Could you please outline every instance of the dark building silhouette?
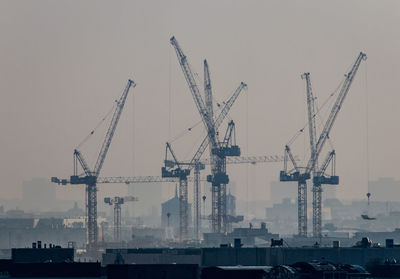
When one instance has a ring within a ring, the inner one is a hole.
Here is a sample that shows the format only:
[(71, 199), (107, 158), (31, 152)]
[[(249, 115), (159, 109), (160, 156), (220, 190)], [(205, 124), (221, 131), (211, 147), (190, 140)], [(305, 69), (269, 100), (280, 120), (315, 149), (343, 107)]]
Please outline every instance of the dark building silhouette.
[(84, 245), (86, 242), (86, 232), (85, 228), (69, 228), (64, 226), (63, 219), (55, 218), (43, 218), (39, 219), (29, 218), (4, 218), (0, 220), (0, 247), (7, 248), (17, 248), (30, 247), (32, 243), (40, 239), (44, 239), (48, 242), (57, 244), (58, 245), (67, 246), (70, 241), (76, 242), (79, 247)]
[(74, 248), (62, 248), (56, 245), (43, 243), (40, 241), (36, 242), (32, 243), (32, 248), (13, 248), (11, 253), (13, 263), (42, 263), (51, 262), (55, 263), (70, 262), (74, 261)]
[(199, 269), (198, 265), (194, 264), (154, 264), (150, 265), (146, 264), (143, 265), (139, 264), (113, 264), (107, 266), (107, 278), (111, 279), (138, 278), (154, 278), (177, 279), (195, 279), (199, 278)]
[[(177, 187), (175, 190), (175, 195), (172, 199), (168, 200), (161, 205), (162, 209), (161, 216), (161, 225), (164, 230), (168, 227), (168, 223), (169, 221), (169, 226), (172, 228), (175, 235), (179, 232), (179, 199), (177, 191)], [(192, 220), (191, 216), (191, 204), (188, 205), (189, 215), (189, 226), (190, 226), (192, 222), (190, 221)], [(169, 212), (169, 216), (168, 218), (168, 214)]]

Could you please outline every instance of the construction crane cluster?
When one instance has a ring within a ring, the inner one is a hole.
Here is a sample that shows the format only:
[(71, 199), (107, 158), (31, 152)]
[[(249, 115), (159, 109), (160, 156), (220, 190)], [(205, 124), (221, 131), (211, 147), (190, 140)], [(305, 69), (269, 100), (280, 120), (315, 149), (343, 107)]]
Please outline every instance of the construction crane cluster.
[[(299, 166), (297, 157), (291, 152), (292, 139), (285, 147), (284, 156), (259, 156), (241, 157), (241, 151), (236, 141), (235, 121), (230, 120), (221, 140), (219, 129), (239, 95), (248, 87), (246, 83), (240, 82), (238, 86), (220, 108), (218, 112), (214, 111), (212, 86), (210, 70), (207, 60), (203, 62), (204, 72), (203, 95), (198, 85), (195, 74), (191, 68), (187, 58), (175, 37), (171, 37), (170, 42), (176, 53), (179, 64), (205, 129), (206, 134), (190, 160), (179, 160), (170, 142), (166, 142), (164, 161), (161, 170), (161, 176), (126, 176), (104, 177), (99, 176), (129, 92), (131, 88), (137, 86), (133, 80), (129, 80), (121, 96), (116, 102), (116, 108), (114, 112), (94, 167), (90, 168), (81, 152), (77, 147), (74, 151), (74, 158), (73, 175), (68, 179), (51, 178), (52, 182), (62, 185), (86, 185), (86, 213), (87, 243), (89, 249), (95, 249), (98, 241), (97, 214), (97, 184), (173, 182), (178, 183), (179, 213), (179, 240), (184, 243), (189, 241), (189, 217), (188, 182), (193, 182), (193, 204), (194, 214), (193, 237), (195, 241), (200, 241), (201, 225), (201, 200), (200, 181), (211, 183), (211, 214), (209, 218), (212, 233), (227, 233), (233, 218), (227, 217), (227, 186), (229, 182), (227, 171), (227, 164), (253, 164), (271, 162), (284, 162), (284, 167), (280, 174), (280, 181), (296, 181), (298, 185), (298, 236), (307, 237), (307, 181), (313, 178), (313, 236), (321, 236), (322, 217), (321, 212), (321, 204), (322, 184), (338, 185), (339, 181), (335, 168), (335, 150), (330, 150), (320, 165), (318, 161), (334, 123), (361, 63), (366, 57), (365, 53), (360, 53), (350, 71), (346, 73), (345, 78), (335, 102), (318, 138), (315, 120), (320, 110), (316, 106), (309, 73), (304, 73), (301, 77), (305, 80), (310, 151), (310, 157), (305, 166)], [(122, 197), (117, 196), (103, 199), (106, 204), (114, 206), (114, 241), (121, 242), (121, 205), (127, 202), (138, 201), (137, 197), (128, 196)], [(200, 175), (206, 164), (210, 166), (210, 174), (204, 177)], [(209, 151), (209, 158), (201, 158), (208, 147)], [(330, 166), (332, 171), (327, 173)], [(288, 163), (292, 165), (291, 170)]]
[[(345, 74), (345, 78), (335, 102), (331, 109), (329, 116), (325, 123), (317, 141), (316, 132), (315, 119), (317, 115), (314, 102), (315, 98), (312, 92), (309, 72), (302, 75), (306, 82), (308, 121), (310, 145), (310, 156), (307, 165), (303, 167), (298, 166), (292, 154), (290, 147), (290, 143), (285, 146), (284, 164), (284, 168), (280, 173), (280, 181), (294, 181), (298, 182), (298, 236), (307, 237), (307, 181), (313, 176), (313, 236), (316, 237), (321, 237), (322, 215), (322, 206), (321, 197), (323, 184), (337, 185), (339, 182), (339, 177), (335, 175), (335, 149), (329, 152), (320, 167), (318, 167), (318, 160), (322, 150), (330, 134), (331, 130), (345, 99), (356, 74), (362, 61), (366, 59), (366, 54), (361, 52), (358, 56), (350, 71)], [(328, 177), (325, 173), (330, 163), (332, 166), (332, 173)], [(288, 160), (290, 160), (294, 169), (288, 170)]]
[[(233, 120), (229, 124), (223, 141), (218, 141), (218, 129), (221, 124), (239, 95), (247, 86), (243, 81), (225, 103), (219, 115), (215, 119), (213, 109), (211, 79), (207, 60), (204, 60), (204, 99), (201, 95), (200, 90), (187, 58), (175, 37), (171, 37), (170, 41), (175, 50), (180, 65), (198, 111), (207, 132), (206, 136), (192, 158), (190, 162), (186, 163), (178, 160), (170, 144), (166, 143), (166, 151), (164, 165), (162, 168), (162, 177), (175, 177), (179, 178), (180, 223), (179, 234), (181, 241), (188, 241), (188, 189), (187, 178), (190, 173), (191, 169), (194, 169), (194, 191), (195, 239), (199, 239), (200, 211), (199, 175), (204, 166), (200, 159), (207, 147), (210, 146), (210, 161), (212, 174), (207, 177), (207, 181), (212, 183), (212, 232), (221, 232), (226, 230), (226, 185), (229, 181), (226, 171), (226, 156), (240, 156), (240, 149), (235, 143), (235, 126)], [(172, 160), (170, 160), (168, 155), (172, 156)]]

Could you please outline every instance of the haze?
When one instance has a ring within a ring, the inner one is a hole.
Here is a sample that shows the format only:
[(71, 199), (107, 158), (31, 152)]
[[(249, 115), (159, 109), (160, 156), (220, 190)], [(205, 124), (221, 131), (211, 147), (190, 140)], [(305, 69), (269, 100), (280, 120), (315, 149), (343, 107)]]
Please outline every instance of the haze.
[[(244, 155), (283, 155), (284, 144), (306, 123), (305, 83), (299, 76), (304, 72), (310, 72), (314, 91), (320, 105), (335, 90), (360, 51), (367, 53), (368, 60), (362, 64), (331, 133), (331, 138), (337, 153), (337, 174), (341, 177), (337, 192), (340, 199), (364, 198), (367, 188), (367, 180), (387, 176), (399, 179), (400, 154), (398, 149), (400, 88), (399, 82), (400, 70), (399, 1), (223, 1), (0, 1), (0, 93), (0, 123), (2, 132), (0, 150), (0, 190), (3, 198), (20, 197), (22, 181), (37, 177), (67, 177), (72, 174), (72, 151), (108, 112), (130, 77), (138, 84), (131, 92), (102, 171), (102, 176), (159, 175), (166, 141), (171, 140), (201, 120), (168, 38), (175, 35), (201, 81), (203, 75), (202, 62), (206, 57), (211, 69), (214, 98), (222, 103), (243, 80), (249, 88), (234, 104), (229, 117), (236, 121), (237, 141)], [(268, 186), (271, 181), (276, 181), (283, 164), (270, 163), (253, 166), (228, 166), (228, 174), (236, 182), (238, 199), (248, 201), (269, 199)], [(172, 143), (180, 159), (189, 159), (205, 132), (201, 124)], [(91, 165), (94, 163), (108, 124), (109, 118), (81, 148)], [(70, 187), (58, 192), (63, 198), (84, 200), (84, 187)], [(307, 134), (297, 140), (292, 150), (301, 158), (308, 154)], [(100, 185), (100, 195), (126, 193), (125, 185)], [(165, 185), (165, 196), (173, 195), (174, 185)]]

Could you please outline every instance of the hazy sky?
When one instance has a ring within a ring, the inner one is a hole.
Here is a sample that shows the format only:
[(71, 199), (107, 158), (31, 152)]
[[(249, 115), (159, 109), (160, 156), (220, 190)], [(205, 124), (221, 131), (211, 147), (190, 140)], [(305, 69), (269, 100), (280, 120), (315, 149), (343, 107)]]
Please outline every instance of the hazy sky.
[[(337, 154), (337, 171), (341, 183), (337, 188), (339, 198), (363, 198), (367, 189), (367, 180), (389, 175), (400, 180), (399, 165), (400, 73), (400, 1), (392, 1), (319, 1), (210, 1), (14, 1), (2, 0), (0, 4), (0, 90), (1, 94), (0, 111), (1, 139), (0, 152), (1, 197), (19, 197), (21, 182), (34, 177), (67, 177), (72, 174), (72, 151), (109, 111), (130, 77), (136, 81), (137, 87), (131, 91), (102, 172), (103, 176), (138, 175), (159, 175), (164, 153), (165, 141), (170, 140), (200, 120), (169, 39), (174, 34), (202, 81), (202, 59), (208, 59), (212, 76), (214, 98), (219, 101), (225, 100), (243, 80), (248, 84), (248, 90), (240, 96), (229, 114), (236, 121), (237, 139), (244, 155), (282, 155), (284, 145), (306, 121), (306, 102), (304, 81), (299, 77), (304, 71), (310, 72), (314, 91), (320, 105), (338, 85), (360, 51), (366, 52), (369, 58), (361, 66), (331, 134)], [(268, 184), (277, 178), (283, 164), (266, 164), (255, 166), (228, 166), (231, 180), (236, 180), (239, 200), (268, 199)], [(180, 159), (189, 159), (204, 130), (201, 123), (192, 132), (172, 143)], [(108, 124), (108, 120), (81, 149), (93, 166)], [(100, 194), (125, 194), (125, 185), (108, 185), (100, 187)], [(302, 157), (308, 150), (307, 137), (299, 137), (292, 151)], [(83, 200), (83, 187), (76, 186), (59, 193)], [(174, 185), (167, 187), (172, 196)]]

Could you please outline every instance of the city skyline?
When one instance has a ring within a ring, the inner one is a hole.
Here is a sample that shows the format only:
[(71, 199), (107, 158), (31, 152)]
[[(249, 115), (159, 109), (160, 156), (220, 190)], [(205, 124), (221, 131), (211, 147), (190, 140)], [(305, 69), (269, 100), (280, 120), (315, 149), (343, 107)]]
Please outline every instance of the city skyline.
[[(159, 175), (166, 141), (171, 141), (180, 159), (189, 159), (205, 130), (201, 123), (183, 137), (175, 138), (200, 120), (169, 41), (170, 36), (175, 35), (202, 81), (202, 59), (208, 58), (216, 101), (222, 102), (244, 80), (249, 88), (239, 97), (229, 116), (236, 122), (238, 141), (244, 155), (283, 155), (284, 144), (306, 123), (305, 86), (299, 75), (310, 71), (313, 89), (320, 105), (335, 90), (360, 51), (364, 51), (369, 58), (360, 68), (331, 135), (337, 154), (337, 174), (341, 177), (336, 196), (340, 198), (363, 199), (368, 188), (368, 181), (383, 177), (399, 178), (396, 167), (400, 163), (397, 148), (398, 129), (391, 122), (398, 118), (399, 88), (396, 77), (400, 74), (399, 62), (396, 58), (400, 42), (393, 27), (400, 23), (396, 13), (400, 4), (396, 1), (385, 1), (386, 6), (370, 1), (323, 3), (316, 1), (281, 1), (242, 3), (233, 1), (189, 3), (179, 1), (131, 2), (87, 2), (83, 3), (38, 1), (34, 3), (5, 1), (1, 5), (1, 31), (4, 37), (4, 44), (0, 57), (2, 63), (0, 88), (3, 98), (0, 109), (3, 132), (1, 151), (3, 158), (0, 162), (2, 196), (11, 198), (20, 196), (18, 189), (22, 182), (35, 177), (68, 176), (72, 174), (72, 152), (108, 112), (129, 77), (138, 84), (130, 94), (101, 176), (140, 175)], [(266, 195), (268, 185), (277, 179), (283, 163), (268, 163), (255, 166), (228, 166), (228, 173), (237, 184), (237, 195), (240, 200), (251, 201)], [(82, 146), (82, 151), (93, 164), (108, 125), (106, 120), (90, 140)], [(306, 137), (300, 139), (293, 149), (302, 159), (308, 151)], [(100, 192), (107, 194), (124, 191), (124, 185), (99, 185)], [(66, 186), (76, 199), (83, 199), (84, 187)], [(190, 22), (192, 28), (187, 28), (185, 22)], [(224, 133), (225, 123), (219, 131)], [(229, 4), (229, 11), (223, 8)]]

